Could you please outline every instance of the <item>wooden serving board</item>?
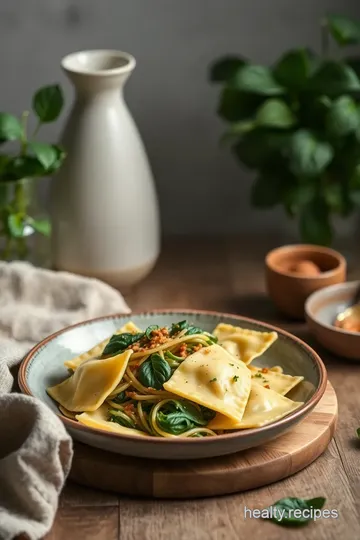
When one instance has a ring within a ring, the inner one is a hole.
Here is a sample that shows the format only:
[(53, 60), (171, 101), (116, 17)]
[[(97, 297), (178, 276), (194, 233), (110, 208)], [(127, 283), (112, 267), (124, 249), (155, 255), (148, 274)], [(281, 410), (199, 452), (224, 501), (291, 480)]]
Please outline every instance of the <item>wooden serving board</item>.
[(308, 417), (290, 431), (265, 445), (223, 457), (199, 460), (177, 461), (155, 460), (130, 457), (103, 451), (75, 442), (75, 452), (70, 477), (73, 481), (91, 487), (128, 495), (161, 498), (190, 498), (220, 495), (243, 491), (275, 482), (296, 473), (310, 464), (325, 451), (334, 434), (338, 413), (337, 398), (332, 385), (328, 383), (324, 396)]

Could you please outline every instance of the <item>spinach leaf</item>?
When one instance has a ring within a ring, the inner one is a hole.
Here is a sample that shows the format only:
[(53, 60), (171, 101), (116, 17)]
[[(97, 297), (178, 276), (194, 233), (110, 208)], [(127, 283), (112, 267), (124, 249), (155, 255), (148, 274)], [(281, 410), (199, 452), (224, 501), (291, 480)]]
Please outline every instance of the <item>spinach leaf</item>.
[(200, 408), (204, 419), (207, 423), (211, 420), (216, 416), (216, 412), (201, 405), (200, 404)]
[(102, 354), (102, 358), (109, 355), (112, 356), (118, 354), (122, 352), (130, 346), (140, 340), (144, 335), (144, 333), (134, 333), (136, 334), (128, 333), (124, 333), (120, 334), (115, 334), (111, 337)]
[(195, 427), (207, 425), (208, 420), (203, 417), (201, 410), (190, 402), (184, 401), (173, 400), (166, 403), (158, 413), (157, 416), (157, 421), (160, 428), (169, 433), (177, 435)]
[(169, 333), (171, 337), (175, 335), (183, 330), (189, 326), (186, 320), (184, 320), (177, 323), (173, 323), (171, 326)]
[(158, 330), (160, 327), (157, 325), (151, 325), (145, 330), (145, 334), (148, 339), (151, 340), (152, 338), (152, 333), (154, 330)]
[(275, 523), (285, 526), (302, 526), (307, 524), (314, 518), (313, 511), (316, 510), (320, 510), (324, 506), (326, 499), (322, 497), (313, 498), (308, 500), (294, 497), (287, 497), (275, 502), (269, 509), (272, 515), (268, 518)]
[(199, 334), (203, 334), (204, 332), (201, 328), (193, 326), (190, 326), (185, 335), (192, 335)]
[(125, 427), (131, 428), (135, 428), (136, 426), (134, 422), (131, 418), (121, 411), (111, 409), (108, 411), (109, 417), (109, 421), (112, 422), (117, 423)]
[(144, 362), (141, 365), (138, 372), (138, 378), (141, 383), (146, 387), (150, 387), (159, 390), (163, 389), (163, 383), (167, 381), (171, 376), (172, 373), (169, 365), (158, 353), (154, 353)]
[(122, 404), (127, 398), (125, 391), (122, 391), (115, 397), (110, 400), (118, 404)]

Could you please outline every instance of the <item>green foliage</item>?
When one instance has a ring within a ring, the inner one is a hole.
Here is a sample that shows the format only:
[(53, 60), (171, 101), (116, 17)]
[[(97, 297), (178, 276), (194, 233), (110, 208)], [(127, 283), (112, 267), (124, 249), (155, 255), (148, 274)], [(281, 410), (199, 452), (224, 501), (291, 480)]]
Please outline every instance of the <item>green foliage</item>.
[(214, 415), (208, 412), (210, 410), (195, 405), (188, 401), (182, 400), (182, 401), (173, 399), (166, 402), (157, 414), (156, 420), (159, 426), (162, 430), (175, 435), (178, 435), (193, 428), (206, 425)]
[(144, 362), (141, 365), (138, 372), (138, 378), (142, 385), (146, 387), (150, 387), (160, 391), (163, 387), (163, 383), (170, 379), (172, 372), (170, 367), (167, 361), (162, 358), (158, 353), (154, 353)]
[(111, 337), (102, 354), (102, 357), (113, 356), (119, 354), (138, 341), (144, 336), (144, 333), (123, 333), (119, 334), (115, 334)]
[[(0, 202), (0, 221), (1, 233), (5, 238), (5, 247), (2, 255), (6, 257), (10, 247), (16, 240), (19, 257), (26, 256), (27, 250), (24, 240), (25, 236), (35, 231), (45, 236), (50, 236), (51, 228), (48, 220), (32, 218), (29, 214), (28, 208), (30, 201), (26, 198), (24, 185), (21, 181), (25, 178), (37, 178), (52, 174), (60, 168), (65, 158), (65, 153), (59, 146), (38, 142), (35, 138), (42, 124), (51, 122), (57, 119), (61, 112), (64, 103), (62, 91), (59, 85), (54, 85), (40, 88), (33, 97), (33, 109), (37, 121), (37, 125), (33, 135), (29, 138), (27, 127), (29, 112), (24, 110), (20, 119), (10, 114), (4, 112), (0, 112), (0, 145), (13, 140), (18, 142), (18, 151), (13, 154), (0, 153), (0, 182), (2, 186), (3, 196)], [(17, 182), (13, 200), (8, 200), (5, 183)]]
[(271, 508), (273, 517), (269, 518), (276, 524), (284, 526), (297, 527), (306, 525), (313, 520), (312, 510), (321, 510), (327, 500), (323, 497), (319, 497), (307, 500), (295, 497), (287, 497), (280, 500), (273, 504)]
[(360, 206), (360, 58), (352, 57), (335, 60), (330, 58), (328, 47), (331, 38), (336, 45), (343, 46), (360, 43), (360, 22), (341, 15), (328, 15), (321, 22), (322, 46), (321, 54), (317, 54), (304, 47), (287, 51), (270, 67), (256, 65), (237, 56), (228, 56), (220, 59), (211, 65), (210, 79), (221, 85), (218, 114), (229, 125), (221, 141), (230, 145), (235, 156), (243, 166), (256, 172), (256, 178), (251, 190), (251, 203), (258, 208), (270, 208), (281, 204), (288, 215), (298, 220), (301, 238), (306, 242), (329, 245), (333, 238), (332, 216), (336, 214), (345, 217)]

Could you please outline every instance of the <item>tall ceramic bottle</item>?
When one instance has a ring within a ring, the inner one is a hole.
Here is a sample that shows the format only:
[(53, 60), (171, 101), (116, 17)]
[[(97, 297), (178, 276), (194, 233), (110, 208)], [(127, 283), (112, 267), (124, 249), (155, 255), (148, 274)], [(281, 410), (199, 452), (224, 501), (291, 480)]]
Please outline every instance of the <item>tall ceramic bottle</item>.
[(52, 258), (54, 268), (99, 278), (116, 287), (127, 287), (142, 279), (153, 267), (159, 252), (159, 224), (157, 200), (152, 175), (140, 136), (123, 98), (123, 86), (135, 66), (135, 59), (129, 54), (117, 51), (97, 50), (71, 54), (62, 59), (62, 67), (74, 85), (76, 92), (76, 99), (66, 125), (61, 141), (67, 152), (65, 163), (59, 174), (54, 179), (52, 193), (53, 249)]

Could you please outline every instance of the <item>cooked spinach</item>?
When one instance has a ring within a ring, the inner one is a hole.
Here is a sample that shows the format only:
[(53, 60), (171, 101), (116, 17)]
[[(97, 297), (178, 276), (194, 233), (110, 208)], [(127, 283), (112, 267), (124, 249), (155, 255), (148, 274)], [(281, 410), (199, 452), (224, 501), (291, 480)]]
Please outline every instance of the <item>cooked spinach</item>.
[(118, 404), (122, 404), (127, 398), (125, 391), (122, 391), (115, 397), (110, 400)]
[(184, 320), (177, 323), (173, 323), (170, 328), (169, 333), (170, 336), (172, 337), (178, 333), (185, 329), (189, 326), (186, 320)]
[(278, 500), (269, 509), (269, 519), (275, 523), (284, 526), (302, 526), (308, 524), (313, 518), (313, 510), (318, 510), (322, 509), (326, 501), (324, 497), (319, 497), (311, 499), (303, 499), (295, 497), (289, 497)]
[(199, 334), (203, 334), (204, 332), (201, 328), (193, 326), (190, 326), (185, 335), (192, 335)]
[(163, 389), (163, 383), (167, 381), (171, 376), (172, 372), (168, 362), (161, 357), (158, 353), (154, 353), (144, 362), (141, 365), (138, 372), (138, 378), (142, 385), (146, 387), (150, 387), (159, 390)]
[(135, 422), (128, 415), (121, 411), (113, 409), (108, 410), (109, 417), (109, 421), (112, 422), (117, 423), (125, 427), (131, 428), (135, 428), (136, 426)]
[(141, 339), (144, 335), (144, 333), (123, 333), (121, 334), (115, 334), (111, 337), (102, 354), (102, 357), (109, 356), (113, 356), (120, 353), (124, 351), (129, 347)]
[(172, 400), (165, 404), (157, 414), (157, 423), (162, 430), (175, 435), (180, 434), (195, 427), (206, 425), (208, 421), (204, 417), (200, 409), (191, 403), (186, 401)]
[(157, 325), (152, 325), (146, 328), (145, 333), (146, 337), (150, 340), (152, 339), (152, 333), (154, 330), (158, 330), (160, 327)]

